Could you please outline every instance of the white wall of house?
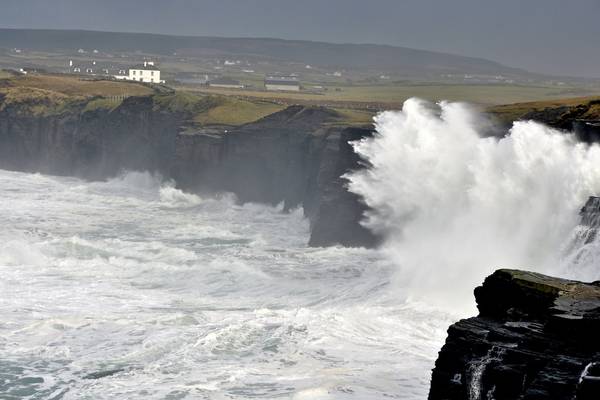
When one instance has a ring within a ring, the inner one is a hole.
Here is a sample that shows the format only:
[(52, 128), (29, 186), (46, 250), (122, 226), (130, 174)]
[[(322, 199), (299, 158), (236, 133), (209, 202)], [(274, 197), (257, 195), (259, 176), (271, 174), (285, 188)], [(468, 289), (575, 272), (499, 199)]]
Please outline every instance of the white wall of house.
[(287, 85), (269, 84), (265, 84), (266, 90), (273, 91), (300, 91), (300, 86), (298, 85)]
[(133, 69), (129, 69), (129, 73), (128, 78), (130, 80), (151, 83), (161, 83), (160, 75), (160, 71), (158, 70)]

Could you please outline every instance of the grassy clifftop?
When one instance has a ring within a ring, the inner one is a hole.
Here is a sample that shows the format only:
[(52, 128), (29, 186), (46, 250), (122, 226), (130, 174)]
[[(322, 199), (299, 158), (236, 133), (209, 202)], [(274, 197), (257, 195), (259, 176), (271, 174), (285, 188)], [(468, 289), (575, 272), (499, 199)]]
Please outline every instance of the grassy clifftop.
[(99, 108), (115, 108), (125, 97), (151, 95), (154, 91), (149, 87), (136, 83), (112, 81), (85, 80), (71, 76), (49, 75), (23, 75), (13, 76), (5, 73), (0, 79), (0, 111), (12, 106), (18, 113), (35, 116), (54, 115), (69, 112), (87, 111)]
[(201, 95), (178, 91), (171, 94), (154, 95), (155, 106), (157, 110), (162, 110), (172, 112), (187, 114), (189, 125), (193, 126), (212, 125), (241, 125), (247, 123), (252, 122), (283, 109), (284, 106), (271, 102), (246, 100), (232, 97), (213, 95)]
[(239, 125), (257, 120), (278, 111), (282, 110), (285, 106), (272, 102), (254, 99), (248, 100), (230, 96), (196, 94), (180, 91), (164, 93), (146, 85), (131, 82), (104, 80), (85, 80), (75, 76), (59, 75), (27, 75), (13, 76), (5, 72), (0, 78), (0, 111), (12, 106), (19, 113), (24, 115), (41, 116), (55, 115), (68, 112), (87, 112), (100, 110), (111, 111), (117, 108), (126, 97), (153, 97), (155, 111), (176, 113), (184, 116), (187, 124), (191, 126), (204, 125)]
[[(277, 99), (256, 98), (232, 94), (203, 93), (180, 90), (169, 92), (134, 82), (103, 80), (90, 80), (68, 75), (22, 75), (16, 76), (0, 71), (0, 111), (12, 106), (20, 114), (33, 116), (56, 115), (64, 113), (84, 113), (102, 110), (110, 113), (120, 106), (123, 100), (130, 97), (149, 97), (153, 99), (155, 111), (177, 113), (183, 117), (185, 126), (191, 129), (211, 125), (237, 126), (252, 122), (284, 109), (288, 104)], [(509, 104), (489, 107), (485, 110), (493, 115), (502, 123), (507, 125), (518, 119), (537, 119), (560, 127), (561, 120), (584, 119), (600, 119), (600, 96), (596, 96)], [(376, 110), (370, 109), (337, 107), (330, 105), (339, 117), (331, 124), (350, 125), (369, 125)]]
[(600, 120), (600, 96), (594, 96), (592, 97), (582, 97), (544, 101), (519, 103), (495, 106), (488, 108), (487, 111), (493, 115), (502, 123), (508, 124), (520, 119), (539, 119), (549, 123), (559, 122), (561, 118), (572, 118), (596, 120)]

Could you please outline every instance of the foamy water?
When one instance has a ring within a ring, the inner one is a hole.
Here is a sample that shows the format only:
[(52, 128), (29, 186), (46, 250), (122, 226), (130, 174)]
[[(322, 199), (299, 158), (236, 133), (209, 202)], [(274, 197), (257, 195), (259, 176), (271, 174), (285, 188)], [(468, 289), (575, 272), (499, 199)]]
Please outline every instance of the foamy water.
[(307, 249), (308, 226), (300, 210), (286, 215), (281, 209), (255, 205), (237, 206), (230, 197), (201, 198), (178, 190), (150, 174), (132, 172), (107, 182), (91, 183), (75, 179), (0, 171), (0, 274), (0, 397), (34, 399), (239, 399), (259, 398), (338, 399), (425, 398), (432, 366), (453, 317), (416, 303), (407, 303), (390, 284), (395, 266), (377, 251), (337, 248)]
[(592, 246), (576, 267), (570, 265), (573, 258), (564, 252), (579, 221), (578, 212), (590, 196), (600, 194), (600, 147), (577, 142), (574, 136), (531, 121), (517, 121), (505, 138), (484, 137), (490, 124), (466, 104), (442, 102), (436, 105), (417, 99), (409, 99), (401, 112), (384, 112), (376, 118), (376, 136), (355, 143), (355, 150), (372, 166), (348, 175), (350, 189), (363, 197), (372, 210), (365, 222), (368, 227), (383, 234), (386, 240), (382, 250), (398, 268), (393, 285), (410, 297), (461, 310), (470, 307), (472, 315), (476, 312), (471, 290), (496, 268), (520, 268), (549, 274), (586, 280), (600, 279), (598, 246)]

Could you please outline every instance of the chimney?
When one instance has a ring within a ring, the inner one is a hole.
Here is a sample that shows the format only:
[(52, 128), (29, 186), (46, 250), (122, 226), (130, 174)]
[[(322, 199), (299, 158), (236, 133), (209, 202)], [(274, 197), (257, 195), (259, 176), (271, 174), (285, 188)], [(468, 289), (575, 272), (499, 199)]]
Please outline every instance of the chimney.
[(147, 65), (147, 61), (144, 61), (144, 67), (148, 66)]
[(69, 66), (72, 67), (73, 65), (73, 61), (71, 60), (69, 60)]

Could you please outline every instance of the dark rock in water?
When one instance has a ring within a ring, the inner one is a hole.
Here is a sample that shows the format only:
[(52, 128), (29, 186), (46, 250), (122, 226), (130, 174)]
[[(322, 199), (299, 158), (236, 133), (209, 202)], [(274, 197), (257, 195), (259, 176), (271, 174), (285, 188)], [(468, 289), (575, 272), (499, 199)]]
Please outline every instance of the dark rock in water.
[(600, 282), (586, 283), (550, 277), (540, 274), (515, 270), (499, 270), (484, 280), (484, 284), (474, 290), (479, 312), (479, 316), (460, 321), (449, 328), (446, 342), (439, 354), (433, 371), (429, 400), (444, 399), (556, 399), (583, 400), (600, 399)]
[(572, 124), (572, 128), (574, 132), (578, 139), (584, 142), (589, 143), (600, 143), (600, 121), (596, 120), (576, 119)]
[(598, 234), (600, 227), (600, 197), (590, 197), (584, 206), (580, 211), (580, 224), (573, 230), (573, 234), (569, 240), (567, 245), (563, 251), (563, 256), (568, 260), (568, 264), (577, 269), (579, 265), (594, 265), (594, 259), (597, 253), (597, 244), (595, 240)]
[(591, 242), (596, 238), (598, 228), (600, 228), (600, 197), (590, 197), (580, 212), (581, 220), (580, 225), (586, 228), (584, 234), (585, 235), (582, 237), (584, 245)]
[(83, 379), (99, 379), (117, 374), (125, 371), (125, 369), (123, 368), (115, 368), (117, 369), (112, 369), (99, 371), (88, 374), (84, 376), (83, 375)]
[(577, 399), (597, 399), (600, 394), (600, 363), (589, 363), (586, 367), (582, 375), (578, 384), (577, 393)]

